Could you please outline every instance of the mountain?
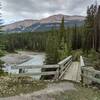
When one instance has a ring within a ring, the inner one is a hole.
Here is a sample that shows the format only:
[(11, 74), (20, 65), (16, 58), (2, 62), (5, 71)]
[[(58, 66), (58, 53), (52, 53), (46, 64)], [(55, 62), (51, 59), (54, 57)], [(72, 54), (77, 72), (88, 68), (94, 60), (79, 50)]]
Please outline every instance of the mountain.
[(46, 18), (44, 18), (40, 20), (31, 20), (33, 19), (20, 21), (10, 24), (4, 26), (3, 29), (5, 32), (13, 32), (11, 33), (16, 32), (26, 32), (41, 31), (47, 31), (51, 29), (53, 27), (59, 28), (62, 18), (64, 17), (65, 21), (65, 27), (70, 26), (70, 27), (75, 25), (76, 24), (78, 26), (82, 25), (84, 23), (85, 17), (84, 16), (80, 16), (74, 15), (76, 16), (71, 16), (59, 14), (58, 15), (54, 15)]
[(75, 20), (82, 21), (86, 18), (82, 16), (71, 16), (60, 14), (57, 15), (54, 15), (47, 18), (45, 18), (41, 20), (40, 19), (40, 23), (61, 23), (62, 18), (64, 17), (65, 21), (70, 21)]
[(38, 22), (38, 20), (33, 20), (29, 19), (31, 20), (26, 20), (20, 21), (10, 24), (4, 26), (3, 29), (5, 31), (9, 32), (13, 30), (19, 29), (24, 30), (25, 28), (30, 26)]

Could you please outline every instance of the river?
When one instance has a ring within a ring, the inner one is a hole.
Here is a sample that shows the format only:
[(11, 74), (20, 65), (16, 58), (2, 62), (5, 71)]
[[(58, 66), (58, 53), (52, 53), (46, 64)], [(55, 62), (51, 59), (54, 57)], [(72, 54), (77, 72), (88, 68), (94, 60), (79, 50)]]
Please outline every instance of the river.
[[(3, 60), (6, 64), (6, 68), (3, 69), (9, 73), (16, 74), (20, 73), (19, 72), (19, 70), (17, 69), (11, 69), (11, 66), (14, 66), (16, 63), (19, 67), (20, 65), (22, 66), (26, 65), (24, 66), (33, 65), (43, 65), (43, 63), (45, 60), (45, 53), (34, 52), (30, 52), (23, 51), (19, 52), (17, 53), (19, 54), (9, 54), (1, 58), (1, 60)], [(25, 69), (25, 72), (28, 73), (41, 72), (41, 68), (37, 68), (39, 69)], [(31, 76), (35, 79), (38, 79), (42, 76)]]

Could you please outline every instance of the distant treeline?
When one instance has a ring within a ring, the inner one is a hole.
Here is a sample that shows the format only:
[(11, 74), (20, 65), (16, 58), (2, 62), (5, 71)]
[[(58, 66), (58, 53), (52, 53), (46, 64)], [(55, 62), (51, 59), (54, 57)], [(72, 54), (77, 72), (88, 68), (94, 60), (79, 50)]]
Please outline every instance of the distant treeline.
[(47, 36), (48, 33), (42, 32), (31, 32), (33, 33), (29, 32), (31, 33), (17, 33), (5, 34), (0, 36), (1, 40), (1, 44), (4, 45), (5, 45), (5, 49), (10, 52), (13, 52), (17, 49), (28, 50), (45, 51), (46, 40)]

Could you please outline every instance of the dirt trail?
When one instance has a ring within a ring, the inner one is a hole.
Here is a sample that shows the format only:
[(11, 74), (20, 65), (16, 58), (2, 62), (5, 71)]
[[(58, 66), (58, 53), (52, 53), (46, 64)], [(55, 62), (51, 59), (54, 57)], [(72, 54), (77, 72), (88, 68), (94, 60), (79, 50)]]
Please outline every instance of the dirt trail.
[(50, 95), (56, 95), (62, 92), (71, 90), (75, 90), (76, 92), (76, 88), (75, 88), (73, 83), (67, 82), (62, 82), (58, 83), (53, 83), (48, 85), (48, 87), (44, 89), (30, 94), (26, 94), (25, 96), (25, 94), (21, 94), (20, 96), (9, 97), (5, 98), (0, 98), (0, 100), (56, 100)]

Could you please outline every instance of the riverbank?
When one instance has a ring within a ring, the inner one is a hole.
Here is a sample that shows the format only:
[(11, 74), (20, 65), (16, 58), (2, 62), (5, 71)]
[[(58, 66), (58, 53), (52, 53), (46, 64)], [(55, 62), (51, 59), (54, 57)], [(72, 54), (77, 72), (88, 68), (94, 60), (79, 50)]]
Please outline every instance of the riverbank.
[(50, 81), (52, 82), (48, 81), (34, 81), (30, 78), (28, 77), (16, 78), (6, 77), (4, 78), (0, 78), (0, 100), (100, 100), (100, 90), (99, 90), (95, 88), (94, 89), (92, 88), (83, 87), (79, 84), (67, 81), (60, 81), (56, 82)]
[[(45, 53), (34, 52), (26, 51), (17, 51), (19, 52), (15, 53), (8, 54), (3, 57), (1, 57), (1, 60), (5, 62), (5, 67), (3, 69), (4, 71), (12, 74), (19, 74), (19, 70), (17, 69), (10, 68), (16, 65), (21, 66), (27, 66), (28, 67), (30, 65), (43, 65), (45, 60)], [(29, 73), (40, 72), (41, 72), (41, 68), (35, 69), (27, 69), (26, 67), (25, 72)], [(40, 79), (41, 76), (39, 75), (40, 76), (36, 75), (38, 76), (30, 76), (34, 79)]]
[(0, 59), (6, 63), (7, 64), (18, 64), (22, 63), (31, 59), (31, 57), (27, 55), (23, 54), (18, 54), (20, 53), (16, 54), (12, 53), (13, 54), (8, 54), (0, 58)]
[[(65, 82), (56, 82), (58, 83), (51, 81), (38, 81), (31, 79), (33, 78), (27, 77), (12, 77), (14, 78), (8, 77), (1, 77), (0, 79), (0, 100), (25, 100), (23, 99), (27, 100), (25, 99), (30, 100), (48, 100), (48, 97), (49, 99), (50, 100), (52, 100), (52, 98), (50, 98), (47, 96), (53, 94), (55, 95), (60, 94), (58, 93), (63, 92), (69, 90), (76, 90), (76, 88), (75, 88), (73, 83)], [(2, 97), (8, 97), (6, 98), (1, 98)], [(40, 98), (37, 97), (40, 96)], [(44, 94), (44, 98), (43, 96)], [(28, 99), (29, 98), (31, 99)]]
[(17, 53), (11, 53), (4, 56), (0, 58), (0, 59), (6, 63), (7, 64), (12, 64), (10, 65), (16, 64), (20, 64), (26, 62), (30, 60), (35, 56), (33, 55), (45, 54), (43, 53), (34, 52), (26, 51), (17, 51)]
[(1, 97), (7, 97), (11, 96), (20, 95), (23, 93), (23, 94), (30, 93), (31, 93), (38, 90), (43, 89), (45, 88), (47, 83), (42, 81), (35, 81), (37, 80), (32, 81), (34, 80), (30, 77), (12, 77), (6, 76), (8, 77), (0, 77), (0, 100), (1, 100)]

